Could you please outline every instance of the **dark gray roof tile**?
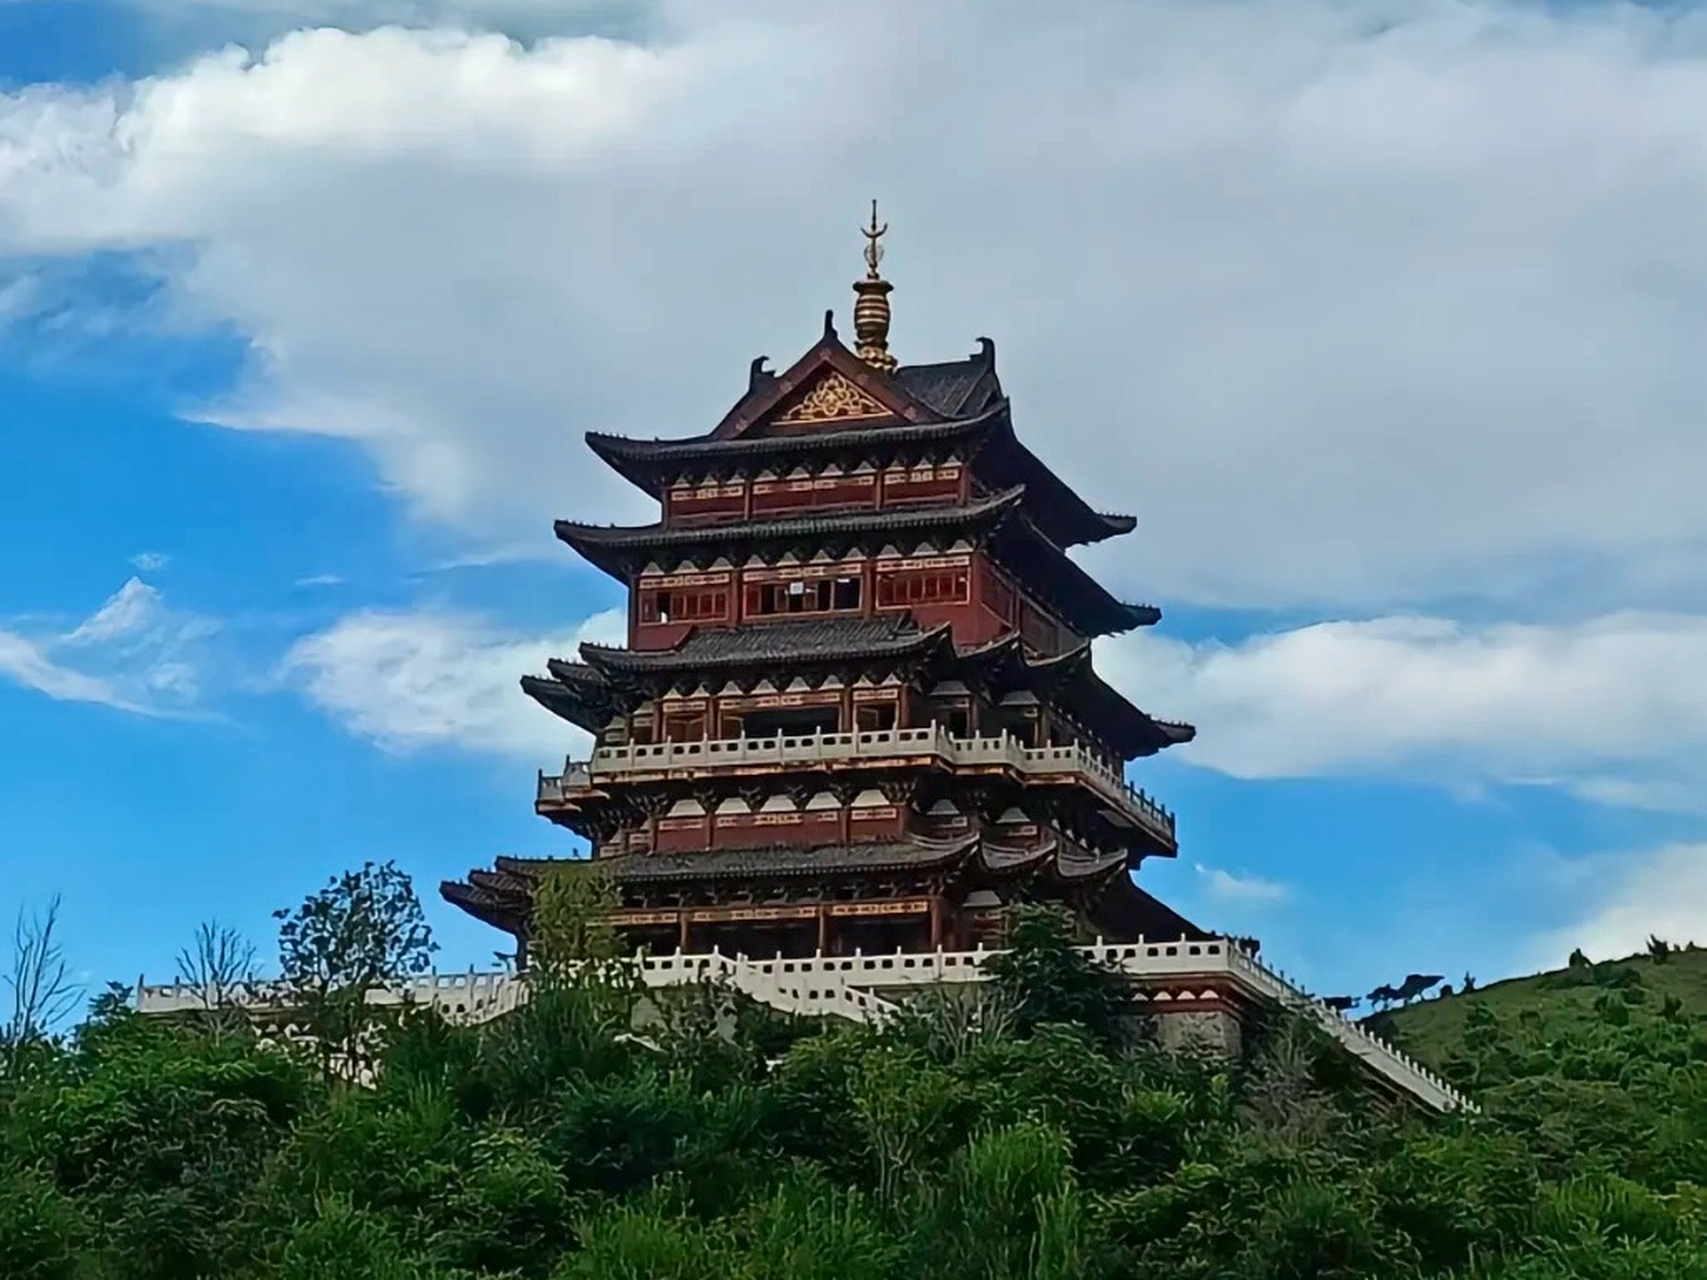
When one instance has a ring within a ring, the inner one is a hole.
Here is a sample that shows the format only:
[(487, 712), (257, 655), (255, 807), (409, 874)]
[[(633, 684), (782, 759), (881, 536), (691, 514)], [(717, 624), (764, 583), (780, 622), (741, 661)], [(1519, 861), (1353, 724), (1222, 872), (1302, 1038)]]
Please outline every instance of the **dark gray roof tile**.
[(957, 417), (967, 410), (974, 393), (991, 369), (990, 364), (978, 355), (956, 361), (904, 366), (894, 372), (894, 379), (911, 395), (948, 417)]
[(668, 880), (703, 880), (730, 877), (792, 877), (843, 871), (867, 873), (891, 869), (912, 869), (939, 866), (962, 859), (974, 851), (978, 841), (974, 838), (954, 843), (903, 842), (838, 845), (807, 848), (783, 846), (729, 850), (711, 850), (672, 854), (630, 854), (602, 860), (601, 864), (621, 883)]
[(809, 660), (831, 661), (900, 655), (946, 640), (947, 627), (920, 630), (906, 614), (869, 618), (856, 616), (745, 623), (736, 627), (695, 628), (679, 646), (669, 650), (639, 650), (583, 644), (580, 650), (589, 663), (607, 671), (689, 669)]
[(639, 526), (601, 526), (561, 520), (555, 523), (556, 536), (591, 562), (620, 580), (638, 556), (693, 547), (807, 541), (823, 537), (900, 534), (931, 529), (978, 529), (998, 524), (1019, 509), (1024, 496), (1024, 486), (1015, 486), (970, 502), (908, 505), (873, 511), (773, 518), (703, 526), (672, 527), (661, 523)]

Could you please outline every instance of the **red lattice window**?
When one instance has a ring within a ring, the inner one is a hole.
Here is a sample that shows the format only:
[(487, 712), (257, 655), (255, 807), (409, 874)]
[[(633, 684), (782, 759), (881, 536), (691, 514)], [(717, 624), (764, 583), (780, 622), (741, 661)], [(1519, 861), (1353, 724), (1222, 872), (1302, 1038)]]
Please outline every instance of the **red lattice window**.
[(640, 618), (641, 623), (683, 623), (722, 620), (728, 618), (729, 594), (727, 588), (705, 589), (663, 589), (646, 592), (642, 596)]
[(798, 614), (857, 611), (861, 606), (861, 580), (857, 575), (804, 581), (752, 583), (747, 586), (745, 594), (746, 615), (757, 617)]
[(952, 568), (902, 571), (884, 575), (879, 578), (877, 603), (880, 608), (912, 607), (921, 605), (963, 603), (969, 599), (970, 575), (966, 566)]

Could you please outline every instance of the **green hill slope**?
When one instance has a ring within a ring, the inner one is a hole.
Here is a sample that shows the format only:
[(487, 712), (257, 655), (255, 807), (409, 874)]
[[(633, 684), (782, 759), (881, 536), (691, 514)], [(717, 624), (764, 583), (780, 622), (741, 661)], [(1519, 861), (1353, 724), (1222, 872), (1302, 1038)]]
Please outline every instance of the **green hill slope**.
[(1370, 1018), (1366, 1024), (1430, 1066), (1442, 1067), (1451, 1051), (1464, 1042), (1467, 1021), (1475, 1008), (1485, 1008), (1507, 1024), (1528, 1023), (1547, 1040), (1568, 1037), (1596, 1019), (1596, 1001), (1608, 992), (1640, 988), (1653, 1007), (1663, 1007), (1669, 999), (1677, 1001), (1686, 1015), (1707, 1019), (1707, 948), (1672, 951), (1662, 962), (1644, 954), (1617, 961), (1578, 965), (1529, 977), (1506, 980), (1472, 992), (1429, 999)]

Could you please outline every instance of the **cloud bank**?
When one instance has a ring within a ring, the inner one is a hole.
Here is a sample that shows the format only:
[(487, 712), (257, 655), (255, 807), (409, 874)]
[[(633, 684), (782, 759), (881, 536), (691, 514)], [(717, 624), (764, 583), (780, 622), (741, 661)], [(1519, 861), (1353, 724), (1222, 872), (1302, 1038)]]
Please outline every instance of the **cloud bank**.
[(1262, 778), (1392, 774), (1430, 778), (1449, 785), (1492, 783), (1565, 786), (1585, 798), (1650, 807), (1707, 810), (1707, 618), (1695, 615), (1624, 612), (1578, 623), (1465, 625), (1443, 619), (1408, 616), (1322, 623), (1222, 644), (1189, 645), (1148, 631), (1102, 644), (1102, 662), (1111, 681), (1158, 714), (1189, 713), (1201, 734), (1181, 755), (1235, 777)]
[[(1373, 9), (1314, 0), (1038, 5), (947, 0), (928, 6), (672, 0), (654, 7), (639, 40), (566, 36), (529, 43), (455, 30), (302, 31), (126, 86), (28, 88), (0, 99), (0, 255), (31, 259), (117, 249), (164, 283), (165, 323), (248, 334), (253, 358), (241, 393), (206, 412), (232, 426), (331, 433), (366, 449), (418, 514), (506, 544), (567, 509), (619, 517), (639, 510), (619, 482), (587, 465), (582, 429), (687, 434), (711, 424), (759, 349), (785, 360), (811, 341), (823, 306), (847, 307), (863, 201), (879, 194), (891, 217), (898, 350), (905, 360), (952, 358), (993, 333), (1027, 433), (1102, 505), (1139, 508), (1145, 533), (1096, 561), (1117, 584), (1169, 601), (1328, 606), (1368, 615), (1449, 595), (1538, 602), (1568, 582), (1573, 609), (1696, 601), (1707, 526), (1707, 368), (1699, 358), (1707, 292), (1707, 27), (1691, 11), (1388, 0)], [(343, 22), (386, 9), (321, 1), (312, 17)]]
[[(1188, 644), (1145, 632), (1104, 645), (1098, 659), (1111, 682), (1158, 715), (1188, 714), (1200, 727), (1199, 739), (1178, 753), (1196, 765), (1249, 779), (1368, 775), (1413, 777), (1456, 788), (1496, 785), (1559, 786), (1583, 797), (1660, 808), (1707, 808), (1707, 617), (1633, 613), (1550, 627), (1506, 624), (1472, 628), (1438, 619), (1405, 617), (1318, 624), (1229, 643)], [(530, 757), (543, 764), (565, 749), (564, 725), (534, 707), (514, 686), (520, 673), (542, 670), (548, 656), (572, 656), (581, 639), (621, 642), (621, 614), (604, 612), (554, 635), (516, 635), (475, 614), (429, 610), (357, 613), (297, 643), (284, 665), (298, 688), (353, 731), (395, 749), (431, 745)]]

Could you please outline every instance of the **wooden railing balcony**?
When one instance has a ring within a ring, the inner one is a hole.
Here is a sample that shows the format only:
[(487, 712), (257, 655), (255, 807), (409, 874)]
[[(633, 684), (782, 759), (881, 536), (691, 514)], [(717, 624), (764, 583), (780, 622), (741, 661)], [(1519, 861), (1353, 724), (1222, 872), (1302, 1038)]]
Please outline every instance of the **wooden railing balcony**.
[(1120, 770), (1081, 745), (1027, 747), (1011, 735), (954, 738), (941, 725), (910, 729), (676, 742), (597, 747), (590, 761), (566, 761), (562, 775), (539, 774), (538, 801), (547, 804), (571, 801), (576, 791), (614, 781), (744, 767), (879, 762), (925, 757), (956, 767), (1003, 766), (1022, 776), (1073, 776), (1083, 780), (1131, 821), (1171, 844), (1175, 841), (1176, 819), (1169, 810), (1127, 781)]

